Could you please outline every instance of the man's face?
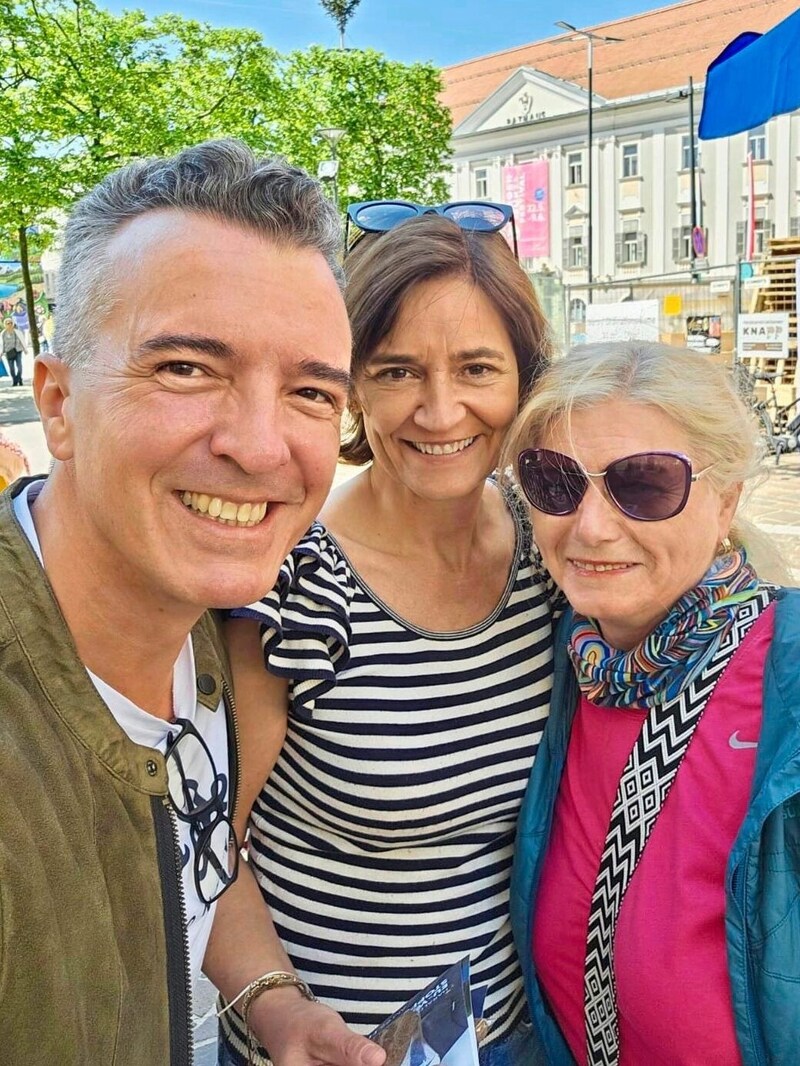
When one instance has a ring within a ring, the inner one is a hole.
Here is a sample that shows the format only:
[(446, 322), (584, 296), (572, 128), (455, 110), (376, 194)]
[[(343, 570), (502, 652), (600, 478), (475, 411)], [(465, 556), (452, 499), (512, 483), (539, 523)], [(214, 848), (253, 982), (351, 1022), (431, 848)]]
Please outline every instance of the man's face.
[(119, 298), (110, 313), (98, 323), (96, 356), (87, 368), (67, 370), (62, 435), (50, 448), (62, 465), (56, 469), (57, 485), (67, 482), (70, 536), (81, 536), (74, 552), (112, 589), (168, 609), (242, 606), (263, 596), (273, 586), (280, 564), (318, 513), (330, 486), (338, 454), (340, 417), (345, 404), (350, 354), (350, 335), (344, 305), (332, 273), (319, 252), (278, 246), (234, 225), (176, 211), (157, 211), (132, 221), (117, 234), (110, 247), (110, 282)]

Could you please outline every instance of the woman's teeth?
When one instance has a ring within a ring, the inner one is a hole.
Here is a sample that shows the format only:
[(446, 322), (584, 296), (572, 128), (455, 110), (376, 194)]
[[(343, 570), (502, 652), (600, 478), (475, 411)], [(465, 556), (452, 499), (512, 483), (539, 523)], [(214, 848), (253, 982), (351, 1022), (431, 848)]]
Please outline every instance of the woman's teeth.
[(461, 451), (473, 443), (475, 437), (474, 436), (462, 440), (440, 444), (432, 444), (414, 441), (410, 442), (415, 449), (426, 455), (438, 455), (453, 454)]
[(233, 526), (250, 527), (259, 524), (266, 515), (268, 506), (266, 502), (256, 503), (245, 503), (239, 504), (201, 493), (185, 491), (179, 495), (184, 505), (192, 510), (216, 521)]
[(617, 570), (625, 570), (630, 568), (634, 564), (626, 563), (596, 563), (580, 560), (572, 560), (573, 565), (582, 570), (601, 572)]

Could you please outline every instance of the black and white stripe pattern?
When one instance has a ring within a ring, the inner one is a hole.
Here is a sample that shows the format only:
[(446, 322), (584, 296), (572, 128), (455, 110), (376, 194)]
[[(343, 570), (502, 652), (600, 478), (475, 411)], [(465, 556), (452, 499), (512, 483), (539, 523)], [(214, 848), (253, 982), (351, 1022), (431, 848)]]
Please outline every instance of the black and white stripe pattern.
[(766, 589), (739, 608), (733, 623), (703, 671), (674, 699), (650, 710), (620, 778), (592, 899), (588, 927), (584, 975), (584, 1002), (588, 1066), (616, 1066), (620, 1055), (616, 995), (613, 968), (613, 943), (622, 900), (708, 701), (733, 654), (760, 613), (769, 602), (770, 594)]
[[(519, 516), (517, 552), (501, 602), (490, 618), (466, 631), (446, 634), (429, 633), (404, 623), (370, 593), (347, 564), (346, 611), (349, 648), (344, 656), (327, 626), (319, 624), (316, 650), (309, 639), (272, 641), (271, 664), (277, 657), (288, 676), (296, 676), (286, 744), (269, 781), (258, 800), (251, 823), (251, 861), (279, 933), (300, 975), (358, 1031), (366, 1033), (459, 958), (470, 955), (474, 985), (488, 985), (485, 1012), (493, 1040), (509, 1030), (522, 1010), (523, 989), (508, 917), (510, 868), (517, 815), (548, 710), (552, 670), (551, 610), (543, 574), (530, 558), (526, 531)], [(334, 583), (342, 587), (342, 554), (328, 534), (317, 527), (319, 558), (327, 561), (306, 578), (306, 595), (318, 584), (317, 608), (305, 612), (291, 593), (284, 608), (299, 626), (318, 615), (319, 604), (336, 615)], [(319, 664), (307, 670), (325, 641), (338, 661), (334, 686), (320, 678)], [(239, 1018), (233, 1018), (232, 1047), (243, 1047)]]

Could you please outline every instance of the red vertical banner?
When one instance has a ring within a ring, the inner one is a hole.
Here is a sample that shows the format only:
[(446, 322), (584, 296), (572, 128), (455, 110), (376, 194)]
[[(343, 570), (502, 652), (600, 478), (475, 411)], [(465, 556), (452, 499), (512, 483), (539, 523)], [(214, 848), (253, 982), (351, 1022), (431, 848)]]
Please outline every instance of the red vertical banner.
[(520, 258), (541, 258), (550, 256), (549, 207), (549, 165), (546, 159), (503, 167), (503, 199), (511, 205), (514, 211)]

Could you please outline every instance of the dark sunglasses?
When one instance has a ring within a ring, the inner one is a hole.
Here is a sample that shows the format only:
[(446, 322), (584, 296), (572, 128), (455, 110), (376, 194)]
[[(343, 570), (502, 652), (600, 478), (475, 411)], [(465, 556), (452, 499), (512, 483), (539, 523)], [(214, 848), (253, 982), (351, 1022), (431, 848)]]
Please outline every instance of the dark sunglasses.
[(377, 200), (350, 204), (347, 209), (345, 240), (345, 251), (350, 250), (349, 235), (350, 222), (362, 231), (369, 233), (381, 233), (389, 231), (412, 217), (428, 214), (437, 214), (449, 219), (465, 230), (489, 233), (497, 232), (511, 222), (514, 254), (518, 258), (517, 237), (513, 210), (510, 205), (481, 201), (451, 202), (433, 206), (426, 206), (402, 200)]
[(674, 517), (684, 509), (692, 484), (710, 470), (711, 466), (693, 474), (691, 460), (681, 453), (658, 451), (641, 452), (614, 461), (602, 472), (589, 472), (573, 457), (545, 449), (534, 448), (522, 450), (518, 458), (519, 479), (526, 496), (536, 510), (554, 516), (566, 516), (577, 510), (586, 492), (590, 478), (603, 478), (609, 498), (625, 516), (640, 521), (661, 521)]
[[(168, 738), (166, 756), (169, 797), (177, 817), (190, 825), (190, 833), (194, 847), (194, 880), (199, 895), (205, 904), (210, 904), (220, 897), (235, 880), (238, 872), (238, 846), (230, 847), (235, 841), (234, 828), (225, 810), (226, 778), (218, 774), (209, 748), (193, 724), (185, 719), (177, 719), (181, 731)], [(203, 760), (210, 766), (212, 783), (209, 796), (204, 797), (200, 795), (195, 774), (190, 774), (186, 767), (197, 767)], [(234, 863), (230, 868), (231, 855)]]

